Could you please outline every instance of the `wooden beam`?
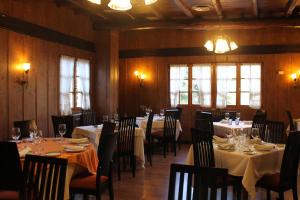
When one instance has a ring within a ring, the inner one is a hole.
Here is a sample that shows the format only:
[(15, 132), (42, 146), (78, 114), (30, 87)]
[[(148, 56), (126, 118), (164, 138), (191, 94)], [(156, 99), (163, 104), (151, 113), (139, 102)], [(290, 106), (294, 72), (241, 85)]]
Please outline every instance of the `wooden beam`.
[(253, 8), (253, 15), (256, 17), (258, 17), (258, 2), (257, 1), (259, 0), (252, 0)]
[(188, 8), (185, 3), (184, 4), (182, 0), (174, 0), (174, 1), (177, 6), (186, 16), (190, 18), (194, 18), (194, 16), (190, 10)]
[(84, 50), (92, 52), (95, 52), (95, 44), (92, 42), (72, 36), (63, 33), (44, 27), (28, 22), (24, 21), (20, 19), (8, 16), (2, 13), (0, 13), (0, 27), (19, 33), (27, 35), (45, 40), (65, 45)]
[(221, 5), (220, 0), (211, 0), (211, 1), (216, 12), (219, 18), (219, 19), (223, 19), (223, 11)]
[(281, 27), (300, 28), (300, 22), (299, 18), (288, 18), (266, 19), (244, 20), (225, 20), (221, 21), (217, 20), (204, 20), (200, 18), (193, 18), (195, 19), (183, 20), (161, 20), (153, 22), (150, 22), (146, 20), (125, 21), (113, 22), (115, 23), (108, 22), (104, 22), (98, 21), (94, 23), (94, 29), (99, 30), (115, 29), (120, 30), (127, 30), (150, 29), (183, 29), (206, 30), (217, 30), (221, 29), (228, 30), (251, 29), (276, 28)]
[[(182, 56), (198, 56), (217, 55), (208, 51), (203, 47), (191, 47), (189, 48), (172, 48), (150, 49), (144, 49), (124, 50), (120, 50), (119, 55), (120, 59), (129, 58), (150, 57), (170, 57), (177, 56), (175, 57)], [(240, 55), (245, 54), (249, 55), (266, 54), (273, 54), (296, 53), (300, 53), (300, 44), (295, 45), (253, 45), (241, 46), (237, 49), (221, 55)]]
[(286, 6), (285, 15), (286, 17), (290, 17), (288, 16), (292, 15), (293, 11), (295, 8), (297, 4), (297, 1), (299, 0), (289, 0)]

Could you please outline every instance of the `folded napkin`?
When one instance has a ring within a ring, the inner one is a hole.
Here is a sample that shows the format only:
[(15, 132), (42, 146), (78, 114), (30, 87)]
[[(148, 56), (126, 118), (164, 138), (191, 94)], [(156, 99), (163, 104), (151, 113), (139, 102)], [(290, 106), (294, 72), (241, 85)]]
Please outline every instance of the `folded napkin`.
[(89, 139), (87, 138), (72, 138), (68, 140), (70, 141), (68, 142), (76, 144), (87, 143), (89, 142)]
[(86, 148), (82, 146), (68, 145), (63, 145), (64, 149), (67, 149), (77, 151), (81, 151), (85, 149)]
[(259, 138), (253, 138), (255, 139), (250, 139), (249, 142), (251, 144), (262, 144), (262, 140)]
[(261, 151), (269, 151), (275, 148), (275, 145), (273, 144), (255, 144), (254, 147), (256, 150)]
[(235, 145), (233, 144), (219, 144), (218, 147), (223, 150), (234, 150), (235, 149)]
[(222, 138), (214, 135), (213, 138), (216, 143), (227, 143), (228, 141), (228, 139), (226, 138)]
[(26, 147), (20, 151), (19, 152), (19, 156), (22, 158), (24, 158), (26, 154), (27, 154), (33, 150), (29, 147)]

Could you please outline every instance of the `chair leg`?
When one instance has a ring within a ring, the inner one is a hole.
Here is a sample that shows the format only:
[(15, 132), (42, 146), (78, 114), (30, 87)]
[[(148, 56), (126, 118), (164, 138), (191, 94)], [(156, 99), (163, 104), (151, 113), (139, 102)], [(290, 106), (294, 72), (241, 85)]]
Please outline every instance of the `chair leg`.
[(292, 189), (293, 194), (293, 198), (294, 200), (298, 200), (297, 186), (294, 186)]
[(175, 139), (173, 143), (174, 149), (174, 155), (176, 158), (176, 154), (177, 144), (176, 146), (177, 143)]
[(121, 180), (121, 170), (120, 161), (120, 157), (118, 156), (117, 160), (118, 174), (118, 180)]
[(279, 191), (279, 200), (284, 200), (284, 192), (283, 191)]
[(152, 145), (150, 145), (148, 151), (149, 149), (149, 156), (150, 166), (152, 166)]
[(166, 158), (166, 149), (167, 145), (165, 141), (163, 141), (163, 148), (164, 154), (164, 158)]
[(114, 198), (113, 185), (111, 180), (109, 183), (109, 187), (108, 185), (109, 189), (108, 187), (109, 191), (109, 199), (111, 200), (115, 199)]
[(135, 177), (136, 163), (136, 158), (134, 154), (132, 157), (131, 155), (132, 165), (132, 173), (133, 177)]

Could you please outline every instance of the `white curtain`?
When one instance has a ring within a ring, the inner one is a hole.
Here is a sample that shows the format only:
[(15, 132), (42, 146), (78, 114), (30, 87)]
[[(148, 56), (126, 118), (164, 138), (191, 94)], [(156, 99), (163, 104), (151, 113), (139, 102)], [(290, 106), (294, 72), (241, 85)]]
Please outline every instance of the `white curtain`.
[(216, 106), (219, 108), (225, 108), (227, 104), (227, 94), (228, 90), (227, 83), (227, 79), (228, 79), (226, 66), (217, 66), (217, 99)]
[(72, 95), (70, 92), (72, 91), (72, 87), (74, 80), (73, 81), (74, 73), (74, 66), (75, 58), (66, 56), (61, 56), (60, 63), (60, 111), (62, 115), (68, 115), (72, 113), (71, 108), (73, 107), (73, 103), (74, 103)]
[(199, 101), (195, 103), (193, 98), (193, 104), (199, 104), (204, 107), (208, 107), (211, 106), (211, 66), (202, 64), (203, 65), (197, 64), (199, 65), (193, 65), (192, 71), (193, 81), (193, 91), (197, 92), (198, 93), (197, 96), (199, 97)]
[(80, 93), (79, 93), (77, 101), (78, 105), (77, 106), (82, 108), (83, 109), (89, 109), (91, 108), (90, 97), (90, 64), (89, 60), (79, 59), (78, 59), (76, 63), (77, 88)]
[(255, 65), (251, 65), (250, 88), (250, 94), (249, 105), (251, 108), (258, 109), (261, 107), (261, 65), (259, 64), (253, 64)]

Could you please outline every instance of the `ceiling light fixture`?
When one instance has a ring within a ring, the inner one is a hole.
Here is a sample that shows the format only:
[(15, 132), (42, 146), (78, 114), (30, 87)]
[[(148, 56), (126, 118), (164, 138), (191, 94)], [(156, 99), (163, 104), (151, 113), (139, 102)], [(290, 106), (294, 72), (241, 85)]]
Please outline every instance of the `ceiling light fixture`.
[(132, 7), (130, 0), (111, 0), (108, 5), (111, 9), (122, 11), (125, 11), (131, 9)]
[(238, 45), (227, 36), (223, 35), (219, 35), (213, 40), (208, 40), (204, 45), (204, 46), (208, 51), (212, 51), (215, 53), (219, 54), (226, 53), (226, 52), (234, 50), (238, 48)]
[(158, 0), (145, 0), (145, 5), (150, 5), (156, 2)]
[(101, 4), (101, 0), (88, 0), (89, 2), (94, 3), (100, 5)]

